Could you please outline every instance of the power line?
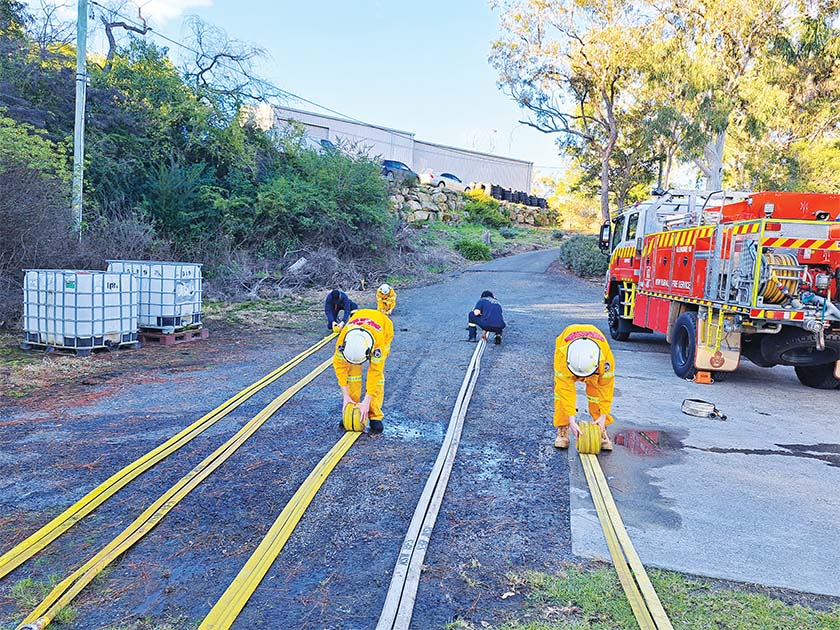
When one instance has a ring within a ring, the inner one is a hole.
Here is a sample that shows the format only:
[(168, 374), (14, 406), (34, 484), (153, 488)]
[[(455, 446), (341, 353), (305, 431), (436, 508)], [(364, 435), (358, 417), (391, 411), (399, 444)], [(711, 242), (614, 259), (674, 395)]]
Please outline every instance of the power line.
[[(374, 125), (328, 107), (277, 86), (263, 79), (253, 78), (255, 82), (268, 87), (273, 91), (285, 96), (311, 105), (361, 125), (401, 135), (407, 135), (395, 130)], [(111, 13), (131, 24), (141, 28), (145, 26), (152, 35), (175, 45), (200, 57), (206, 54), (183, 43), (158, 32), (153, 28), (136, 21), (132, 18), (109, 8), (93, 0), (89, 0), (91, 4)], [(232, 71), (241, 70), (225, 64), (224, 62), (218, 62), (218, 65)]]

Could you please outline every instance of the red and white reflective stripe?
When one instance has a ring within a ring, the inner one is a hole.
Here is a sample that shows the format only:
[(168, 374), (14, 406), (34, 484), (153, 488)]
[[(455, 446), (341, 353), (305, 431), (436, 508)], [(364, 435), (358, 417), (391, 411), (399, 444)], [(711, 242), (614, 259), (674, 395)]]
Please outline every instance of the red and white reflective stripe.
[(811, 249), (840, 251), (840, 241), (832, 239), (810, 239), (782, 238), (775, 237), (771, 238), (764, 238), (762, 241), (762, 247), (772, 247), (798, 249)]
[(801, 311), (786, 311), (762, 309), (751, 309), (750, 313), (750, 317), (768, 319), (779, 319), (799, 321), (804, 320), (805, 313)]

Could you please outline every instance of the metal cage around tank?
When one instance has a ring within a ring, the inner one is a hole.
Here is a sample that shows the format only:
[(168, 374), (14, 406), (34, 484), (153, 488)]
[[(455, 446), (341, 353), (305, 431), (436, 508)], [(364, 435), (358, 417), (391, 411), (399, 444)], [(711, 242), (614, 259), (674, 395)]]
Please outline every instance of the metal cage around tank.
[(25, 350), (34, 346), (72, 350), (84, 355), (94, 349), (138, 344), (139, 298), (139, 281), (132, 274), (99, 271), (34, 269), (25, 271), (23, 294), (24, 336), (22, 346)]
[(129, 272), (139, 278), (140, 296), (140, 309), (139, 322), (140, 328), (170, 333), (202, 325), (202, 265), (198, 263), (120, 260), (108, 260), (108, 271)]

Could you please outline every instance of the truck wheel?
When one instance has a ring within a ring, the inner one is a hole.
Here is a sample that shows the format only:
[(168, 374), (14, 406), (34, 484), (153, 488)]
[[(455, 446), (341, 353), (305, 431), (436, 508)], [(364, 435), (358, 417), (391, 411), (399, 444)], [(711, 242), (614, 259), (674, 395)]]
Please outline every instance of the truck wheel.
[(614, 340), (621, 341), (625, 341), (629, 339), (630, 335), (630, 331), (624, 329), (628, 326), (620, 317), (620, 309), (621, 307), (619, 294), (615, 294), (610, 301), (608, 307), (608, 320), (610, 335)]
[(819, 352), (816, 348), (816, 336), (812, 333), (793, 327), (785, 327), (780, 333), (765, 336), (761, 343), (761, 353), (766, 361), (776, 364), (799, 366), (811, 366), (832, 363), (840, 358), (840, 334), (829, 332), (825, 333), (825, 350)]
[(795, 372), (800, 382), (804, 385), (812, 388), (829, 390), (834, 389), (840, 389), (840, 381), (834, 375), (835, 363), (827, 363), (829, 364), (802, 366), (795, 366)]
[(672, 335), (671, 352), (672, 367), (677, 376), (687, 379), (692, 379), (696, 373), (695, 363), (697, 330), (697, 313), (693, 311), (683, 313), (676, 321)]

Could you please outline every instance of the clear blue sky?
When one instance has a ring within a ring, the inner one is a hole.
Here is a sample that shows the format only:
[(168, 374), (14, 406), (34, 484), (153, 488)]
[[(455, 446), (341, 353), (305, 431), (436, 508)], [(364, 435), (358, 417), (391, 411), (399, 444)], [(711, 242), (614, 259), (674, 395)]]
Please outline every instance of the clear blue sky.
[[(487, 61), (491, 43), (498, 34), (498, 16), (491, 11), (486, 0), (428, 0), (420, 2), (365, 0), (274, 1), (262, 0), (152, 0), (159, 5), (178, 8), (226, 30), (228, 35), (264, 47), (268, 56), (259, 66), (260, 73), (278, 86), (361, 120), (413, 132), (421, 139), (530, 160), (540, 165), (561, 166), (552, 137), (517, 124), (522, 112), (496, 86), (497, 75)], [(180, 16), (163, 23), (156, 19), (156, 28), (179, 41), (187, 38)], [(290, 102), (290, 106), (311, 109), (308, 105)]]

